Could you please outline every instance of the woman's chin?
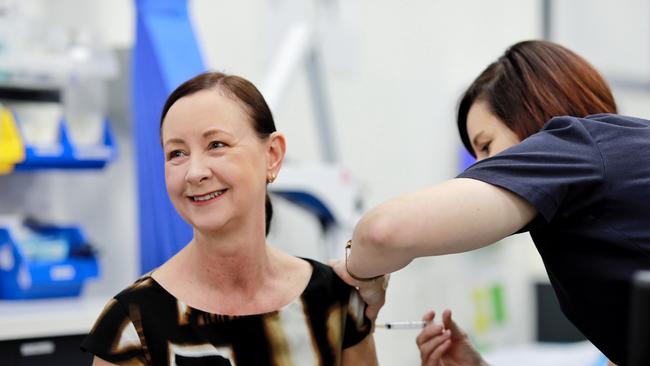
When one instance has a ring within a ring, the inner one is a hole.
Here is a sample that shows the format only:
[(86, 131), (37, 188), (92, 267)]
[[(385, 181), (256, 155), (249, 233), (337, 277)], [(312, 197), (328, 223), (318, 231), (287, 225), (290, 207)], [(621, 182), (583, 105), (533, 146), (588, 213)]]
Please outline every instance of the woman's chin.
[(191, 223), (192, 227), (197, 231), (206, 234), (216, 234), (224, 230), (225, 223), (220, 220), (215, 222), (214, 217), (210, 219), (200, 220), (193, 220)]

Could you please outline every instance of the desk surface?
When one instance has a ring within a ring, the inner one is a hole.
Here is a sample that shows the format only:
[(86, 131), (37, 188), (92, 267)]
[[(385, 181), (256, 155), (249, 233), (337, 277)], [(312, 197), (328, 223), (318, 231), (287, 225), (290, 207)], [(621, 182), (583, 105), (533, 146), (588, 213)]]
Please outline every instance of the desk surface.
[(82, 298), (49, 299), (22, 301), (14, 301), (0, 300), (0, 340), (4, 340), (85, 334), (89, 331), (106, 303), (108, 298)]

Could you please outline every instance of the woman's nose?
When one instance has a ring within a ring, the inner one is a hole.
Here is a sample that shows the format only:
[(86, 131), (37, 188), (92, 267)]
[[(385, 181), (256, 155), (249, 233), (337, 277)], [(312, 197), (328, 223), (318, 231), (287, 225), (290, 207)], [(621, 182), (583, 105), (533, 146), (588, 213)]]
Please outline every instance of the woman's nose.
[(204, 160), (200, 157), (194, 157), (190, 159), (190, 162), (186, 177), (187, 182), (195, 184), (199, 184), (206, 180), (211, 176), (212, 172), (211, 170)]

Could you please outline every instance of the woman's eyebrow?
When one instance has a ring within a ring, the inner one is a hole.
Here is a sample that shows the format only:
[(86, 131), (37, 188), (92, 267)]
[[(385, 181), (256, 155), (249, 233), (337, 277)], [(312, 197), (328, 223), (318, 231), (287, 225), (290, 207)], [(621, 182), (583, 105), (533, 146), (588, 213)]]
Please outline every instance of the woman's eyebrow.
[(175, 144), (173, 143), (181, 144), (185, 141), (179, 138), (172, 138), (164, 142), (163, 146), (167, 146), (169, 144)]
[[(219, 135), (221, 134), (229, 136), (233, 136), (232, 135), (224, 130), (216, 128), (214, 128), (206, 131), (202, 133), (202, 138), (206, 139), (215, 135)], [(180, 138), (171, 138), (163, 143), (163, 146), (176, 143), (180, 144), (184, 143), (184, 140)]]
[(224, 134), (229, 136), (233, 136), (231, 134), (223, 130), (216, 128), (212, 128), (214, 129), (210, 129), (204, 132), (202, 135), (203, 138), (207, 138), (212, 136), (215, 135)]

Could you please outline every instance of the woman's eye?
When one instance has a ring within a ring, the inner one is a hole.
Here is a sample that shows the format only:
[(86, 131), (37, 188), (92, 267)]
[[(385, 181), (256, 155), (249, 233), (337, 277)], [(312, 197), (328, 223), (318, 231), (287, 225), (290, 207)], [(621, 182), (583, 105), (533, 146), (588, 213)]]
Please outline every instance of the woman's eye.
[(185, 155), (182, 151), (178, 150), (175, 150), (168, 153), (168, 159), (170, 160), (181, 157)]
[(489, 143), (484, 144), (482, 148), (481, 147), (481, 151), (488, 155), (489, 155), (490, 150), (490, 146), (491, 142), (487, 142)]
[(210, 143), (209, 146), (210, 149), (216, 149), (221, 148), (226, 146), (225, 144), (219, 141), (214, 141)]

